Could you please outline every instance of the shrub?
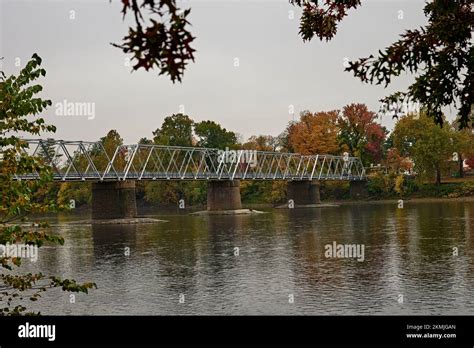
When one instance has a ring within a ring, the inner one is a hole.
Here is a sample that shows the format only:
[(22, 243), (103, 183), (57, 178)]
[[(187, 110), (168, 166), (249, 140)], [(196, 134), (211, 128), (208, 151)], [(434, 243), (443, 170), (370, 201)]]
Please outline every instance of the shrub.
[(206, 203), (207, 193), (206, 182), (194, 181), (185, 182), (179, 181), (157, 181), (155, 182), (147, 182), (144, 187), (144, 198), (146, 202), (154, 204), (177, 204), (180, 199), (184, 199), (187, 205), (198, 205)]
[(397, 194), (402, 195), (405, 191), (405, 187), (404, 183), (405, 183), (404, 177), (401, 173), (401, 175), (398, 175), (395, 180), (394, 190)]
[(469, 196), (474, 196), (474, 182), (466, 182), (464, 183), (463, 183), (452, 192), (447, 195), (447, 197), (453, 198)]
[(380, 198), (389, 196), (395, 193), (394, 189), (395, 187), (395, 182), (396, 174), (385, 174), (378, 172), (369, 177), (367, 187), (369, 195), (375, 198)]
[(60, 184), (60, 187), (57, 196), (59, 204), (64, 205), (69, 205), (70, 201), (73, 200), (75, 201), (75, 205), (78, 206), (89, 204), (91, 201), (92, 194), (91, 187), (90, 183), (74, 182), (65, 182)]
[(339, 200), (348, 199), (350, 198), (349, 183), (347, 182), (332, 182), (328, 181), (326, 182), (321, 182), (320, 191), (320, 196), (322, 200), (328, 200), (332, 199)]
[(423, 196), (430, 197), (450, 197), (451, 194), (455, 192), (456, 188), (460, 186), (459, 184), (455, 183), (447, 183), (439, 185), (433, 184), (429, 183), (431, 184), (425, 184), (421, 185), (419, 193)]
[(405, 183), (404, 191), (405, 195), (410, 195), (415, 193), (419, 191), (419, 186), (415, 180), (411, 178), (406, 178)]

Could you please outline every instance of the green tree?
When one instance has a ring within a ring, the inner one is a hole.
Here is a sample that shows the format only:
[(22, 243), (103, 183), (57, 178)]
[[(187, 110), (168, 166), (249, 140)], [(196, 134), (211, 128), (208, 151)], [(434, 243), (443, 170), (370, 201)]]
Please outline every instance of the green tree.
[(71, 200), (74, 200), (76, 207), (83, 205), (90, 204), (92, 196), (91, 187), (90, 183), (76, 182), (62, 182), (59, 187), (57, 194), (57, 198), (58, 204), (65, 205), (70, 204)]
[(415, 143), (412, 150), (412, 157), (415, 163), (415, 169), (422, 178), (430, 178), (433, 172), (436, 174), (435, 181), (437, 185), (441, 185), (441, 173), (445, 170), (449, 168), (449, 163), (452, 158), (454, 148), (452, 142), (452, 135), (447, 126), (439, 127), (435, 125), (430, 128), (420, 140)]
[(178, 114), (174, 114), (165, 118), (160, 128), (156, 129), (153, 133), (154, 137), (153, 140), (155, 144), (163, 145), (178, 146), (194, 146), (193, 133), (193, 127), (194, 121), (188, 116), (180, 113)]
[(145, 137), (144, 137), (140, 139), (139, 138), (138, 144), (151, 145), (153, 144), (153, 140), (149, 139)]
[(147, 202), (155, 204), (177, 204), (181, 198), (183, 199), (186, 207), (193, 205), (205, 204), (207, 196), (206, 182), (200, 181), (157, 181), (155, 182), (147, 182), (144, 187), (144, 198)]
[[(199, 196), (200, 187), (203, 183), (181, 182), (175, 182), (164, 181), (160, 182), (147, 182), (144, 189), (144, 196), (145, 200), (155, 203), (176, 203), (181, 199), (185, 199), (186, 204), (190, 204), (195, 203), (193, 195)], [(154, 137), (153, 140), (155, 144), (162, 145), (191, 147), (195, 145), (195, 141), (193, 138), (193, 128), (194, 122), (189, 116), (179, 113), (166, 117), (160, 128), (156, 129), (153, 133)], [(184, 159), (185, 153), (178, 153), (172, 158), (178, 163)], [(165, 163), (171, 160), (172, 155), (163, 153), (160, 158)]]
[(56, 148), (54, 139), (47, 139), (47, 141), (43, 142), (43, 146), (42, 146), (38, 149), (37, 156), (47, 163), (56, 168), (59, 170), (62, 154), (56, 154)]
[[(40, 220), (24, 227), (30, 214), (51, 212), (61, 208), (55, 201), (47, 196), (38, 197), (39, 190), (52, 181), (51, 167), (46, 166), (42, 158), (30, 156), (25, 150), (29, 145), (18, 137), (19, 132), (38, 136), (43, 132), (54, 132), (56, 127), (46, 124), (42, 118), (35, 117), (51, 105), (51, 101), (35, 96), (42, 91), (42, 86), (33, 82), (47, 73), (41, 67), (41, 58), (35, 54), (17, 76), (7, 76), (0, 71), (0, 244), (23, 244), (40, 247), (46, 242), (63, 244), (64, 240), (60, 237), (48, 233), (48, 225)], [(0, 259), (0, 265), (4, 271), (0, 275), (0, 300), (4, 307), (0, 308), (0, 315), (15, 315), (28, 313), (24, 299), (35, 301), (49, 288), (60, 287), (63, 291), (85, 292), (94, 287), (94, 283), (79, 284), (75, 281), (41, 273), (33, 274), (21, 274), (22, 258), (3, 255)], [(39, 173), (39, 179), (34, 181), (14, 180), (15, 174), (34, 173)]]
[(453, 152), (457, 151), (453, 138), (456, 134), (453, 129), (446, 124), (441, 127), (435, 124), (424, 112), (419, 115), (409, 115), (401, 118), (395, 126), (393, 133), (394, 144), (401, 155), (408, 156), (414, 161), (414, 167), (419, 179), (431, 179), (434, 177), (437, 185), (441, 185), (441, 174), (449, 168), (450, 163), (453, 159)]
[(213, 121), (203, 121), (195, 124), (194, 129), (195, 134), (199, 137), (197, 144), (200, 147), (223, 149), (227, 147), (232, 148), (237, 142), (237, 137), (234, 132), (228, 131), (220, 125)]

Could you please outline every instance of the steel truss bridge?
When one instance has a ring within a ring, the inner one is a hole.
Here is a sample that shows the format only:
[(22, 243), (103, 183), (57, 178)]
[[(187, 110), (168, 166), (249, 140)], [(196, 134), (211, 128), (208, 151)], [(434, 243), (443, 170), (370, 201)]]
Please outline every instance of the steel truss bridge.
[[(296, 153), (288, 153), (246, 150), (224, 151), (210, 148), (163, 146), (159, 145), (137, 144), (108, 147), (105, 142), (69, 141), (49, 139), (23, 139), (29, 146), (21, 151), (22, 153), (39, 157), (52, 168), (54, 181), (95, 181), (150, 180), (286, 180), (327, 180), (354, 181), (365, 180), (366, 174), (361, 160), (356, 157), (325, 155), (303, 155)], [(36, 173), (16, 173), (15, 180), (37, 180), (40, 174)]]

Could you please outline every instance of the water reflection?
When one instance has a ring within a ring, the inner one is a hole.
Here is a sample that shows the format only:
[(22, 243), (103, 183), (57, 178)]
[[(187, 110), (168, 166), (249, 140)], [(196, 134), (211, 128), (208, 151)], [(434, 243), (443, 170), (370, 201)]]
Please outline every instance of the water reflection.
[[(26, 268), (35, 269), (78, 279), (95, 281), (100, 287), (87, 296), (83, 296), (72, 306), (61, 293), (48, 294), (36, 305), (48, 314), (346, 314), (472, 314), (474, 309), (474, 264), (473, 259), (474, 203), (407, 203), (399, 210), (395, 204), (357, 205), (318, 209), (271, 210), (266, 214), (247, 216), (189, 216), (180, 212), (157, 215), (169, 222), (149, 225), (104, 225), (82, 226), (61, 225), (54, 230), (66, 238), (66, 246), (42, 248), (37, 265), (26, 264)], [(324, 245), (334, 242), (365, 245), (365, 260), (325, 258)], [(296, 302), (288, 303), (290, 293)], [(404, 299), (403, 304), (398, 301), (400, 294)], [(183, 294), (184, 304), (178, 301)]]

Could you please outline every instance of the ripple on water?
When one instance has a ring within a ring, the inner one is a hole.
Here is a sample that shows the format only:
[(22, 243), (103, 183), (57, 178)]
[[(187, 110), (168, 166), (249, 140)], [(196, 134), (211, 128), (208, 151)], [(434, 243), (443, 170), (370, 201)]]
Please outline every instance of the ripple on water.
[[(25, 270), (41, 269), (44, 273), (63, 274), (81, 281), (95, 281), (99, 288), (79, 297), (74, 306), (68, 302), (68, 295), (58, 291), (48, 292), (35, 306), (47, 314), (104, 314), (119, 315), (142, 314), (250, 314), (334, 314), (339, 315), (362, 314), (474, 314), (474, 203), (454, 204), (447, 202), (427, 204), (411, 203), (403, 213), (390, 204), (347, 206), (322, 209), (306, 209), (295, 212), (275, 210), (264, 216), (210, 216), (206, 220), (196, 216), (168, 215), (164, 224), (130, 226), (84, 226), (62, 225), (52, 229), (66, 238), (65, 247), (48, 246), (42, 249), (37, 264), (25, 263)], [(324, 246), (333, 241), (350, 244), (364, 244), (365, 258), (363, 262), (352, 259), (333, 259), (325, 257)], [(453, 256), (453, 248), (459, 248), (458, 256)], [(184, 295), (184, 302), (180, 303), (180, 295)], [(290, 294), (295, 302), (290, 303)]]

